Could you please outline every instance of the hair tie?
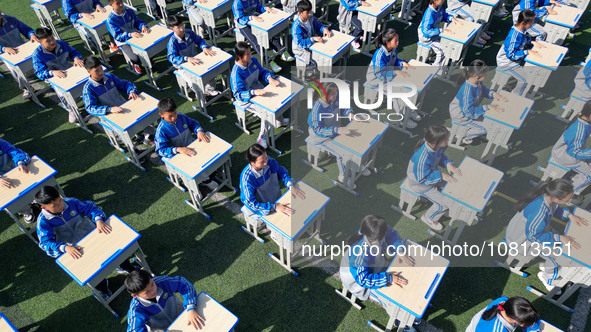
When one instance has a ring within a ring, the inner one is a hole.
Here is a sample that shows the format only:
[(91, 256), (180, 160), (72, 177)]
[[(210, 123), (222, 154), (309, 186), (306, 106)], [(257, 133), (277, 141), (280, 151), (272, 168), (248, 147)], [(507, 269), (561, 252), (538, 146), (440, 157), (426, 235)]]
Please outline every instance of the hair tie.
[(501, 303), (499, 303), (497, 307), (498, 310), (500, 311), (504, 311), (503, 304)]

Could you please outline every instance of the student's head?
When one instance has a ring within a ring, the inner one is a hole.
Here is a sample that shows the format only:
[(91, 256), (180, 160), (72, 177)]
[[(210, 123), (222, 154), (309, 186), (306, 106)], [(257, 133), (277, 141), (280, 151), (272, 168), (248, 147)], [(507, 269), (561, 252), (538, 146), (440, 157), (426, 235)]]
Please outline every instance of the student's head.
[(124, 282), (125, 287), (132, 297), (139, 297), (145, 299), (151, 299), (156, 297), (157, 293), (157, 287), (150, 273), (142, 269), (138, 269), (131, 272), (127, 277)]
[(185, 34), (185, 26), (181, 18), (175, 15), (171, 15), (167, 17), (166, 22), (167, 26), (174, 31), (175, 34), (180, 37), (183, 38)]
[[(323, 90), (319, 96), (319, 100), (320, 99), (327, 103), (331, 103), (336, 100), (336, 99), (338, 95), (338, 88), (336, 84), (332, 82), (327, 83), (323, 85)], [(323, 93), (326, 92), (326, 94)]]
[(527, 195), (519, 200), (516, 204), (517, 211), (522, 211), (528, 204), (541, 195), (545, 195), (549, 199), (550, 203), (555, 203), (560, 205), (568, 203), (573, 196), (574, 192), (574, 188), (571, 181), (564, 179), (555, 179), (550, 181), (541, 182), (529, 191)]
[(235, 56), (235, 60), (244, 63), (249, 63), (251, 60), (251, 48), (249, 44), (245, 42), (238, 42), (235, 46), (234, 50)]
[(511, 297), (505, 301), (485, 311), (482, 315), (482, 319), (488, 321), (492, 320), (498, 315), (503, 315), (509, 323), (518, 325), (523, 328), (527, 328), (537, 323), (539, 319), (539, 315), (535, 307), (526, 299), (522, 297)]
[(313, 14), (312, 13), (312, 5), (310, 1), (308, 0), (302, 0), (298, 2), (296, 7), (299, 17), (303, 22), (307, 22)]
[(87, 71), (92, 79), (96, 81), (102, 80), (104, 75), (104, 73), (101, 62), (96, 57), (92, 56), (88, 56), (83, 60), (84, 66)]
[(444, 1), (445, 0), (429, 0), (429, 4), (435, 7), (436, 8), (437, 8), (441, 7)]
[(388, 28), (384, 30), (377, 36), (375, 43), (376, 43), (376, 47), (384, 47), (389, 51), (390, 51), (397, 48), (399, 43), (399, 37), (397, 33), (394, 29), (390, 28)]
[(177, 108), (175, 102), (171, 98), (167, 97), (158, 102), (158, 111), (161, 118), (165, 121), (169, 123), (175, 123), (178, 117)]
[(347, 242), (348, 246), (357, 243), (364, 235), (370, 243), (377, 243), (383, 240), (387, 232), (387, 224), (384, 218), (379, 216), (372, 215), (368, 215), (363, 218), (361, 223), (360, 228), (358, 232), (350, 236)]
[(415, 151), (417, 150), (426, 142), (433, 148), (435, 149), (447, 146), (448, 142), (449, 134), (448, 130), (444, 127), (439, 125), (433, 125), (428, 128), (424, 138), (419, 141), (415, 147)]
[(40, 205), (41, 209), (47, 210), (49, 212), (53, 214), (59, 214), (63, 212), (64, 208), (64, 202), (58, 191), (55, 187), (49, 186), (44, 186), (35, 194), (35, 202)]
[(118, 14), (120, 14), (124, 11), (124, 7), (123, 0), (108, 0), (109, 4), (113, 9), (114, 12)]
[(590, 101), (586, 103), (585, 103), (582, 110), (581, 111), (578, 116), (578, 117), (573, 118), (567, 126), (567, 128), (575, 122), (579, 118), (585, 121), (590, 122), (591, 122), (591, 101)]
[(525, 9), (519, 13), (517, 22), (517, 26), (523, 29), (528, 29), (532, 27), (534, 23), (536, 16), (534, 12), (530, 9)]
[(246, 154), (246, 158), (249, 163), (255, 170), (259, 171), (263, 169), (267, 166), (268, 158), (265, 148), (259, 144), (255, 144), (248, 148)]
[(486, 64), (483, 60), (477, 59), (471, 62), (469, 66), (463, 68), (458, 83), (469, 79), (474, 80), (477, 82), (483, 82), (487, 77), (488, 72), (488, 68)]
[(36, 37), (44, 48), (49, 51), (53, 51), (55, 49), (56, 45), (56, 41), (53, 35), (53, 33), (51, 29), (44, 27), (40, 27), (42, 28), (37, 28), (35, 31), (35, 35)]

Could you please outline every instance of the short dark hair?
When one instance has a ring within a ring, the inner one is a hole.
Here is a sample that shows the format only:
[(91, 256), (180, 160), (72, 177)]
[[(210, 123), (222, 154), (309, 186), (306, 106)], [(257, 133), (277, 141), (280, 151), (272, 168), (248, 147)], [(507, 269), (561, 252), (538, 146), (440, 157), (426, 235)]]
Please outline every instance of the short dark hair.
[(255, 162), (259, 156), (263, 155), (266, 151), (265, 148), (261, 145), (257, 143), (249, 147), (246, 153), (246, 158), (249, 163), (251, 162)]
[(160, 114), (162, 114), (168, 112), (173, 112), (177, 110), (177, 107), (173, 99), (166, 97), (158, 102), (158, 110)]
[(108, 0), (109, 5), (110, 4), (116, 1), (119, 1), (117, 0)]
[(181, 18), (175, 15), (171, 15), (167, 17), (166, 21), (166, 25), (170, 28), (181, 25), (183, 22)]
[(246, 51), (251, 49), (251, 46), (246, 42), (243, 41), (236, 43), (234, 50), (235, 55), (236, 59), (240, 59), (241, 58), (245, 55)]
[(40, 40), (45, 39), (53, 35), (53, 33), (51, 29), (44, 27), (40, 27), (35, 30), (35, 34), (36, 38)]
[(92, 56), (87, 56), (83, 61), (85, 69), (88, 70), (101, 66), (101, 62), (96, 57)]
[(536, 15), (531, 9), (526, 9), (522, 11), (521, 11), (518, 16), (517, 24), (524, 23), (524, 24), (528, 24), (535, 21)]
[(147, 288), (150, 283), (152, 279), (152, 275), (147, 271), (142, 269), (138, 269), (131, 272), (127, 277), (124, 282), (124, 284), (128, 292), (131, 294), (137, 295), (138, 294)]
[(312, 10), (312, 5), (310, 1), (308, 0), (302, 0), (297, 3), (297, 12), (300, 13), (310, 11)]
[(39, 204), (41, 205), (45, 205), (49, 204), (59, 198), (60, 196), (59, 192), (55, 187), (51, 186), (44, 186), (36, 193), (35, 197), (35, 201)]

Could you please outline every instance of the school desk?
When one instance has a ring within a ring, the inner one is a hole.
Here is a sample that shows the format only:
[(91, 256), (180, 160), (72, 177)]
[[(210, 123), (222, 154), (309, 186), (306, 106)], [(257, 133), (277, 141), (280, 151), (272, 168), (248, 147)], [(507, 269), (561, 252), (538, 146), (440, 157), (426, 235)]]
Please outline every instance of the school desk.
[[(312, 7), (313, 11), (315, 17), (326, 26), (330, 26), (332, 24), (329, 20), (329, 9), (330, 1), (328, 0), (311, 0)], [(294, 15), (297, 14), (297, 7), (295, 12)]]
[[(217, 136), (209, 132), (206, 133), (210, 139), (210, 143), (201, 142), (197, 139), (187, 147), (193, 150), (196, 154), (190, 157), (183, 154), (178, 154), (170, 158), (162, 158), (167, 166), (171, 181), (176, 181), (176, 185), (180, 187), (179, 178), (186, 185), (192, 201), (185, 200), (184, 202), (209, 219), (211, 217), (204, 211), (203, 204), (224, 186), (237, 192), (237, 191), (232, 185), (230, 169), (231, 165), (230, 152), (233, 146)], [(219, 169), (218, 187), (205, 196), (201, 192), (198, 187), (201, 182), (207, 180)]]
[[(105, 13), (94, 11), (92, 14), (94, 18), (82, 18), (78, 20), (78, 22), (88, 34), (94, 44), (98, 48), (98, 52), (102, 63), (107, 67), (111, 68), (108, 62), (108, 56), (109, 57), (117, 53), (112, 53), (107, 56), (102, 47), (102, 42), (101, 38), (106, 35), (112, 38), (107, 28), (106, 22), (109, 15), (112, 11), (112, 6), (104, 6)], [(92, 43), (88, 43), (84, 34), (80, 34), (81, 38), (85, 41), (88, 50), (95, 54), (92, 50)]]
[(265, 92), (264, 96), (256, 96), (251, 99), (251, 103), (256, 107), (259, 112), (260, 119), (265, 122), (266, 132), (266, 138), (269, 143), (269, 148), (279, 154), (283, 153), (276, 148), (276, 140), (288, 130), (292, 126), (297, 124), (297, 117), (298, 111), (292, 111), (291, 114), (290, 124), (284, 127), (279, 133), (275, 133), (276, 126), (275, 122), (282, 117), (285, 112), (295, 104), (299, 102), (299, 96), (303, 89), (303, 86), (288, 79), (278, 75), (275, 79), (279, 81), (280, 85), (276, 86), (269, 84), (264, 88)]
[(33, 73), (34, 69), (32, 63), (32, 56), (35, 50), (40, 44), (36, 42), (27, 41), (16, 48), (18, 52), (16, 54), (12, 55), (5, 53), (0, 54), (0, 58), (6, 65), (8, 67), (14, 71), (18, 78), (24, 82), (26, 88), (32, 96), (32, 100), (38, 105), (43, 108), (46, 108), (39, 100), (38, 96), (51, 88), (48, 86), (38, 91), (33, 88), (28, 79), (27, 76)]
[[(441, 38), (440, 43), (446, 58), (447, 59), (442, 74), (443, 78), (449, 82), (453, 71), (456, 67), (461, 66), (465, 58), (468, 48), (472, 41), (478, 34), (482, 27), (481, 23), (475, 23), (460, 19), (454, 19), (462, 23), (461, 25), (454, 23), (448, 24), (445, 28), (451, 31), (451, 33), (446, 31), (440, 34)], [(448, 62), (450, 66), (446, 66)]]
[(540, 320), (540, 332), (562, 332), (564, 331), (543, 320)]
[[(462, 174), (461, 176), (456, 174), (452, 176), (457, 180), (455, 183), (447, 182), (441, 193), (449, 199), (449, 216), (451, 220), (443, 235), (439, 234), (428, 228), (428, 233), (450, 244), (455, 245), (466, 225), (471, 226), (475, 220), (478, 220), (477, 214), (483, 211), (503, 177), (504, 173), (494, 168), (484, 164), (470, 157), (466, 156), (458, 166)], [(449, 240), (453, 230), (455, 223), (459, 223), (458, 227), (454, 234), (453, 238)]]
[(565, 5), (558, 7), (553, 5), (552, 9), (557, 12), (557, 15), (546, 15), (544, 29), (547, 33), (546, 41), (553, 44), (562, 45), (569, 34), (571, 29), (575, 28), (577, 25), (584, 12), (584, 8), (582, 9)]
[(21, 210), (28, 209), (29, 204), (35, 199), (35, 195), (40, 188), (44, 186), (52, 186), (57, 188), (61, 196), (65, 197), (64, 192), (56, 181), (54, 177), (57, 171), (37, 156), (33, 156), (30, 162), (27, 166), (29, 173), (25, 174), (16, 167), (0, 177), (6, 179), (11, 183), (10, 189), (0, 186), (0, 209), (3, 209), (16, 223), (20, 230), (24, 232), (34, 243), (38, 242), (34, 235), (36, 231), (35, 227), (30, 229), (25, 227), (17, 215)]
[(362, 29), (364, 32), (364, 38), (360, 49), (360, 53), (372, 57), (372, 53), (369, 53), (369, 49), (373, 40), (372, 39), (373, 34), (377, 29), (382, 30), (382, 27), (385, 27), (386, 20), (389, 18), (389, 15), (396, 0), (367, 0), (367, 3), (372, 6), (358, 6), (356, 9), (358, 13), (358, 18), (362, 25)]
[(504, 112), (498, 112), (490, 108), (484, 113), (484, 119), (482, 125), (488, 130), (486, 135), (488, 142), (480, 159), (482, 162), (488, 154), (492, 146), (494, 147), (487, 163), (489, 166), (493, 162), (499, 147), (509, 150), (508, 142), (513, 132), (520, 129), (529, 113), (531, 112), (534, 101), (530, 99), (502, 90), (498, 93), (509, 100), (506, 102), (493, 99), (490, 105), (494, 105), (503, 108)]
[(155, 148), (153, 145), (140, 153), (136, 152), (135, 145), (132, 140), (132, 137), (139, 133), (155, 122), (160, 118), (157, 110), (158, 100), (144, 92), (139, 95), (137, 100), (131, 99), (120, 106), (124, 111), (120, 113), (109, 113), (101, 117), (101, 124), (105, 129), (111, 145), (125, 154), (125, 149), (119, 145), (118, 139), (122, 141), (127, 149), (129, 156), (124, 156), (127, 160), (145, 172), (145, 168), (141, 164), (143, 158), (153, 152)]
[(534, 47), (531, 49), (539, 53), (540, 57), (536, 57), (530, 53), (525, 57), (525, 64), (524, 69), (526, 72), (528, 84), (534, 87), (528, 96), (531, 98), (535, 97), (536, 93), (540, 88), (544, 87), (551, 73), (556, 70), (561, 63), (568, 51), (568, 48), (542, 41), (538, 42), (546, 48)]
[[(588, 221), (590, 225), (586, 226), (580, 226), (573, 222), (569, 221), (565, 230), (564, 235), (573, 237), (581, 246), (580, 250), (570, 246), (562, 245), (563, 254), (556, 259), (561, 268), (560, 276), (562, 277), (562, 282), (548, 293), (544, 293), (528, 285), (527, 290), (561, 308), (572, 313), (575, 311), (564, 304), (579, 288), (591, 286), (591, 255), (588, 254), (591, 249), (591, 212), (575, 207), (573, 213), (577, 216), (581, 217)], [(563, 293), (556, 300), (555, 297), (563, 284), (567, 286), (562, 289)]]
[(329, 38), (323, 37), (324, 43), (315, 43), (309, 48), (312, 53), (312, 59), (316, 61), (318, 70), (319, 70), (321, 79), (332, 74), (334, 64), (338, 62), (342, 59), (342, 63), (338, 68), (339, 73), (334, 77), (337, 78), (345, 74), (346, 65), (350, 52), (350, 45), (355, 38), (349, 35), (331, 29), (333, 36)]
[(18, 332), (18, 330), (16, 328), (8, 319), (3, 313), (0, 313), (0, 332)]
[[(138, 38), (134, 37), (126, 41), (127, 44), (131, 46), (134, 53), (138, 55), (146, 71), (148, 78), (148, 82), (144, 82), (148, 85), (160, 91), (162, 90), (156, 85), (156, 81), (175, 69), (171, 66), (159, 75), (155, 76), (153, 71), (151, 59), (159, 53), (166, 50), (168, 42), (173, 33), (173, 31), (164, 26), (158, 24), (150, 28), (151, 32), (147, 34), (142, 33), (142, 38)], [(167, 66), (169, 64), (167, 59)]]
[[(233, 1), (231, 0), (208, 0), (204, 3), (198, 2), (194, 3), (198, 13), (202, 16), (205, 26), (203, 28), (207, 29), (208, 34), (213, 45), (217, 47), (217, 40), (232, 33), (234, 25), (233, 20), (233, 16), (231, 12)], [(227, 28), (218, 35), (214, 33), (216, 25), (223, 17), (226, 19)], [(187, 15), (191, 16), (191, 12), (187, 10)], [(197, 33), (195, 29), (199, 28), (192, 25), (193, 29)]]
[[(200, 292), (197, 298), (196, 311), (204, 320), (204, 326), (198, 331), (203, 332), (226, 332), (233, 331), (239, 319), (235, 315), (218, 302), (205, 292)], [(191, 325), (187, 325), (188, 320), (187, 315), (187, 310), (184, 310), (167, 329), (166, 332), (193, 332), (197, 330)]]
[(342, 156), (345, 169), (344, 184), (332, 179), (332, 183), (357, 196), (360, 194), (354, 190), (355, 183), (365, 170), (368, 169), (376, 173), (380, 170), (374, 166), (378, 150), (382, 143), (384, 134), (388, 128), (388, 124), (380, 122), (368, 116), (366, 121), (353, 120), (345, 127), (350, 131), (350, 135), (339, 135), (333, 138), (333, 142), (336, 147), (336, 153)]
[(63, 253), (56, 259), (56, 263), (71, 277), (81, 286), (88, 286), (91, 290), (94, 297), (114, 315), (119, 319), (119, 315), (110, 307), (110, 303), (120, 294), (125, 291), (125, 286), (121, 285), (106, 301), (95, 287), (104, 280), (122, 263), (127, 260), (132, 256), (135, 256), (135, 260), (146, 270), (151, 273), (143, 252), (137, 241), (141, 235), (114, 214), (104, 222), (112, 227), (110, 234), (100, 233), (96, 228), (75, 244), (76, 245), (82, 247), (82, 258), (75, 259), (67, 253)]
[[(168, 16), (166, 9), (167, 4), (165, 0), (155, 0), (156, 6), (160, 8), (160, 13), (162, 14), (160, 19), (162, 24), (166, 24), (166, 20)], [(146, 9), (146, 14), (152, 18), (153, 20), (157, 20), (157, 17), (159, 14), (156, 8), (152, 8), (149, 0), (144, 0), (144, 4)], [(130, 1), (131, 3), (131, 0), (127, 0)]]
[(41, 26), (46, 27), (51, 29), (56, 40), (57, 39), (61, 39), (59, 34), (73, 27), (72, 25), (68, 25), (64, 28), (60, 30), (57, 30), (54, 23), (57, 22), (62, 23), (66, 23), (61, 18), (58, 10), (62, 10), (62, 5), (61, 0), (32, 0), (33, 4), (31, 5), (40, 22)]
[[(325, 219), (325, 212), (324, 208), (331, 199), (304, 182), (300, 181), (293, 185), (304, 192), (305, 198), (295, 197), (292, 196), (292, 187), (278, 199), (276, 203), (288, 204), (295, 211), (292, 215), (288, 216), (280, 212), (275, 211), (268, 215), (260, 217), (271, 231), (271, 237), (276, 242), (279, 247), (279, 257), (269, 252), (269, 256), (290, 272), (297, 276), (299, 273), (292, 269), (291, 264), (292, 257), (299, 254), (305, 244), (306, 246), (312, 239), (316, 239), (321, 243), (325, 243), (319, 236), (322, 221)], [(308, 238), (304, 241), (301, 240), (304, 234), (308, 234)]]
[[(450, 262), (445, 258), (433, 253), (427, 248), (411, 240), (406, 240), (405, 244), (408, 248), (413, 245), (415, 249), (411, 249), (407, 252), (407, 256), (411, 256), (415, 261), (415, 265), (411, 267), (404, 260), (400, 261), (398, 255), (394, 257), (387, 270), (389, 272), (400, 272), (400, 276), (404, 278), (408, 281), (407, 285), (400, 287), (394, 284), (374, 290), (381, 302), (385, 304), (385, 308), (389, 316), (385, 331), (391, 331), (397, 319), (399, 323), (397, 331), (402, 332), (406, 326), (411, 326), (416, 318), (421, 318), (424, 314), (442, 279), (446, 272)], [(384, 331), (369, 320), (368, 323), (370, 326), (379, 331)]]
[[(263, 19), (263, 22), (259, 22), (253, 19), (247, 23), (252, 27), (252, 33), (256, 38), (261, 48), (261, 53), (260, 55), (261, 59), (260, 63), (266, 68), (270, 68), (269, 64), (273, 57), (281, 54), (287, 50), (287, 46), (288, 36), (290, 32), (289, 27), (289, 22), (290, 14), (275, 8), (275, 13), (265, 12), (257, 16)], [(271, 45), (270, 41), (274, 36), (283, 35), (283, 48), (270, 57), (266, 55), (268, 49), (269, 50)]]
[[(196, 97), (199, 107), (192, 106), (198, 112), (213, 121), (213, 116), (209, 115), (207, 111), (207, 107), (220, 98), (225, 97), (230, 100), (232, 99), (232, 93), (230, 88), (229, 79), (231, 70), (230, 61), (233, 56), (226, 52), (216, 47), (209, 48), (216, 54), (213, 56), (207, 56), (202, 52), (194, 56), (201, 62), (195, 66), (189, 62), (184, 62), (180, 67), (186, 71), (190, 80), (187, 84), (191, 85), (197, 93)], [(212, 98), (207, 101), (204, 93), (206, 84), (210, 81), (215, 79), (221, 75), (222, 78), (223, 89), (220, 94)], [(181, 95), (192, 102), (192, 98), (188, 97), (188, 88), (185, 92), (181, 87)], [(175, 71), (179, 85), (185, 80), (181, 77), (179, 73)]]
[[(490, 25), (492, 21), (492, 14), (502, 1), (499, 0), (474, 0), (470, 5), (470, 11), (472, 12), (475, 22), (482, 24), (482, 29), (480, 30), (479, 37), (483, 32), (487, 32)], [(475, 38), (476, 42), (479, 38)]]

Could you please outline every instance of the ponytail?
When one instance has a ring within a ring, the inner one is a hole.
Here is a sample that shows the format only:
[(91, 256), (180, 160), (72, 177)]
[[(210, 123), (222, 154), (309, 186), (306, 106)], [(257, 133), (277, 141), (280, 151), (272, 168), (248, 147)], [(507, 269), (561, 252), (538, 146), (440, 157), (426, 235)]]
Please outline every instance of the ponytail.
[(482, 314), (482, 320), (489, 321), (493, 319), (503, 311), (510, 318), (516, 321), (519, 326), (526, 327), (530, 327), (540, 320), (538, 312), (531, 302), (522, 297), (511, 297), (505, 301), (493, 306)]
[(519, 213), (530, 203), (535, 199), (543, 194), (549, 195), (551, 197), (561, 199), (565, 198), (573, 192), (573, 186), (571, 181), (564, 179), (554, 179), (554, 180), (543, 182), (541, 182), (532, 189), (530, 191), (527, 195), (519, 200), (516, 204), (516, 208)]
[(380, 240), (384, 238), (387, 232), (387, 224), (384, 218), (378, 216), (372, 215), (368, 215), (361, 221), (360, 231), (353, 234), (347, 239), (347, 245), (351, 246), (359, 242), (364, 235), (369, 239), (373, 240), (378, 239)]
[(376, 48), (380, 48), (382, 46), (386, 47), (386, 44), (390, 42), (394, 37), (398, 36), (397, 31), (391, 28), (386, 28), (388, 29), (383, 30), (376, 38), (375, 42)]
[(587, 117), (591, 116), (591, 101), (585, 103), (582, 110), (581, 111), (578, 116), (573, 118), (566, 127), (565, 130), (569, 128), (573, 123), (577, 121), (577, 119), (583, 117)]
[(486, 63), (482, 60), (476, 59), (468, 66), (463, 68), (460, 74), (456, 83), (456, 86), (462, 84), (469, 78), (475, 76), (481, 77), (487, 75), (488, 69)]
[(426, 142), (436, 147), (445, 140), (447, 139), (449, 132), (445, 127), (439, 125), (435, 125), (428, 128), (424, 138), (420, 140), (417, 143), (414, 150), (415, 152), (420, 149), (421, 146)]

